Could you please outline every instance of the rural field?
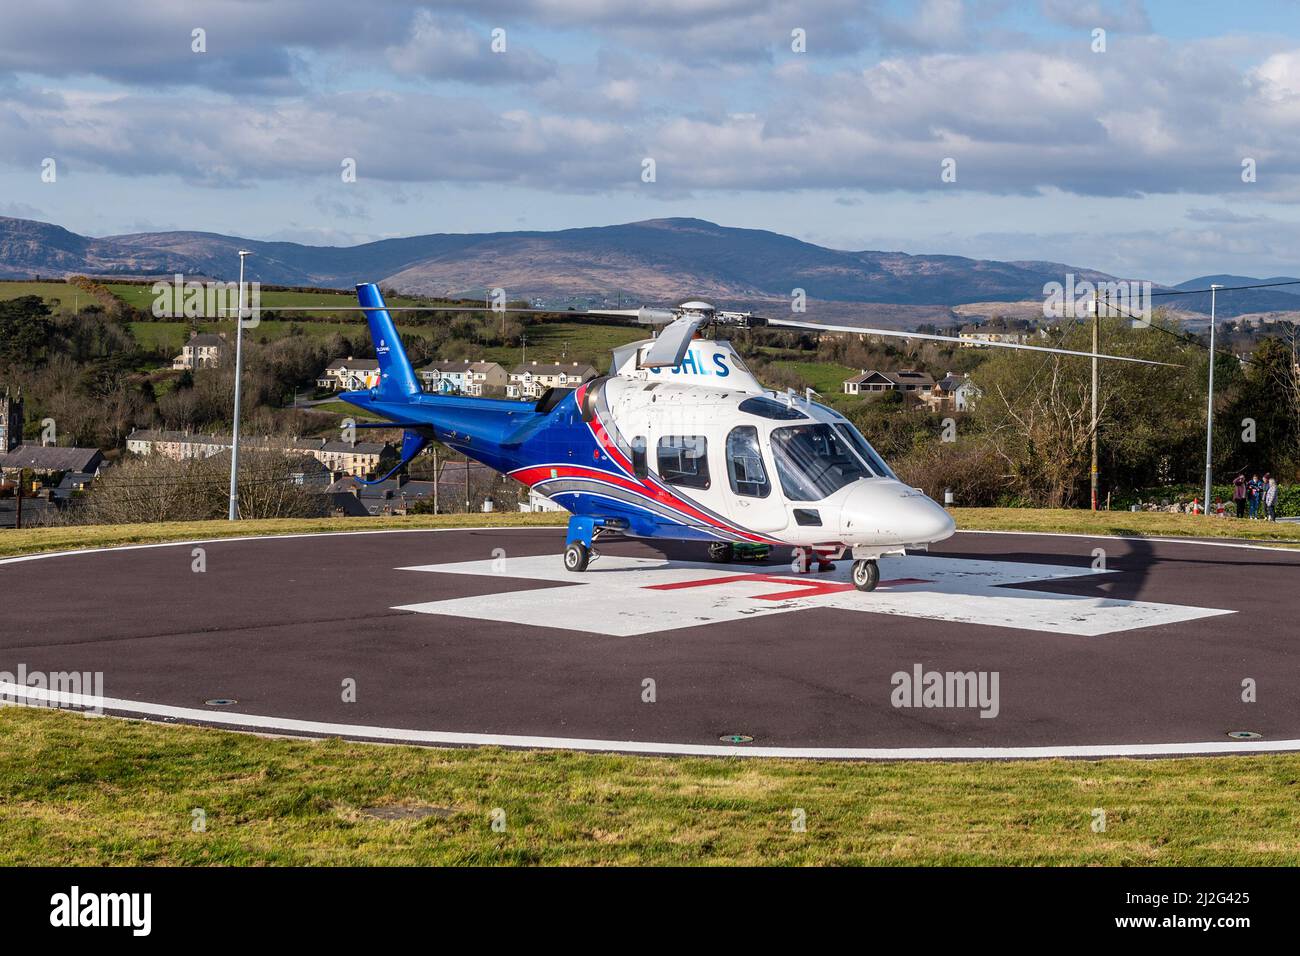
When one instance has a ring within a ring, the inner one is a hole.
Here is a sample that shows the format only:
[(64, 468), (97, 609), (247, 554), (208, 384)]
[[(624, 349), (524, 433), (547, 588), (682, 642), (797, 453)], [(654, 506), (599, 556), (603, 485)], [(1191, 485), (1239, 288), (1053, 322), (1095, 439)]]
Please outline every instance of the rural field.
[(47, 304), (65, 304), (70, 308), (74, 307), (78, 295), (82, 304), (89, 304), (94, 300), (90, 295), (70, 284), (60, 281), (24, 282), (0, 281), (0, 301), (4, 301), (32, 295), (40, 296)]

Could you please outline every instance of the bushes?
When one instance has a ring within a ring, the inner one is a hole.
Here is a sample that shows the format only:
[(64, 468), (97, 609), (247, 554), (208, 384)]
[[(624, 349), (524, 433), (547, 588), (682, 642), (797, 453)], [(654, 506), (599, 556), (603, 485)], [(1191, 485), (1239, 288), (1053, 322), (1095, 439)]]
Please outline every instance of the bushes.
[[(217, 519), (227, 516), (228, 500), (229, 453), (210, 458), (175, 461), (155, 456), (129, 459), (104, 473), (70, 516), (76, 523), (105, 524)], [(239, 515), (244, 518), (277, 518), (320, 517), (328, 513), (328, 497), (319, 489), (297, 484), (292, 477), (299, 459), (277, 451), (246, 447), (241, 444), (238, 492)]]
[(905, 482), (921, 489), (932, 498), (942, 501), (945, 489), (952, 489), (956, 504), (965, 507), (980, 507), (1019, 504), (1015, 491), (1005, 471), (1004, 463), (990, 443), (975, 438), (951, 443), (933, 441), (919, 447), (911, 453), (893, 463), (894, 470)]

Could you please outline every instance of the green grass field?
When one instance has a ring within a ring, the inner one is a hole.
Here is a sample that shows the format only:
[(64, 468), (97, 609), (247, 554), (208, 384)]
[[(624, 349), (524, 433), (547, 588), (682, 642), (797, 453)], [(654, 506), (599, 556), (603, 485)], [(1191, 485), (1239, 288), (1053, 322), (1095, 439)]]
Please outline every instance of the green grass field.
[(859, 374), (860, 370), (836, 364), (807, 361), (778, 360), (770, 363), (772, 367), (783, 368), (796, 374), (819, 394), (821, 401), (834, 407), (838, 407), (863, 401), (862, 396), (851, 396), (844, 394), (842, 383), (846, 379)]
[[(326, 311), (312, 312), (312, 306), (355, 306), (357, 297), (352, 293), (332, 293), (327, 290), (308, 292), (265, 290), (260, 292), (260, 304), (263, 309), (280, 308), (292, 309), (323, 318), (341, 314)], [(155, 297), (150, 284), (108, 283), (107, 288), (126, 304), (145, 311), (151, 310)], [(390, 298), (388, 304), (395, 307), (425, 304), (436, 304), (435, 300), (419, 300), (404, 296)]]
[[(484, 749), (449, 750), (290, 740), (13, 707), (0, 709), (0, 865), (339, 864), (732, 864), (759, 865), (1047, 864), (1252, 865), (1300, 863), (1296, 834), (1300, 826), (1300, 756), (1138, 761), (878, 764), (775, 760), (658, 758)], [(505, 813), (505, 831), (493, 831), (489, 816), (498, 808)], [(1095, 808), (1106, 811), (1106, 831), (1092, 832)], [(806, 815), (806, 833), (791, 827), (797, 809)], [(191, 829), (196, 808), (206, 816), (203, 833)], [(374, 807), (397, 818), (376, 819)]]
[[(772, 864), (1294, 865), (1300, 862), (1300, 755), (1152, 760), (874, 763), (725, 758), (658, 758), (485, 748), (457, 750), (279, 739), (221, 731), (5, 706), (0, 712), (0, 865), (265, 864)], [(564, 515), (498, 514), (400, 518), (287, 520), (39, 529), (0, 533), (0, 555), (95, 546), (242, 535), (391, 527), (548, 526), (563, 524)], [(959, 527), (1159, 536), (1220, 533), (1266, 540), (1284, 527), (1177, 515), (959, 508)], [(207, 815), (203, 833), (191, 830), (195, 808)], [(505, 811), (505, 832), (492, 830), (490, 814)], [(1097, 808), (1106, 811), (1105, 832), (1092, 830)], [(795, 811), (806, 815), (806, 833), (792, 829)]]
[[(600, 373), (608, 369), (612, 350), (623, 345), (651, 337), (645, 329), (627, 325), (594, 325), (556, 320), (549, 320), (528, 326), (526, 356), (528, 362), (566, 362), (581, 361), (592, 362)], [(484, 348), (473, 352), (471, 358), (497, 362), (509, 371), (516, 367), (524, 357), (524, 350), (517, 347)]]
[(16, 282), (2, 281), (0, 285), (0, 302), (31, 295), (38, 295), (48, 304), (66, 304), (70, 309), (74, 307), (78, 297), (82, 306), (91, 304), (95, 301), (90, 294), (64, 282)]

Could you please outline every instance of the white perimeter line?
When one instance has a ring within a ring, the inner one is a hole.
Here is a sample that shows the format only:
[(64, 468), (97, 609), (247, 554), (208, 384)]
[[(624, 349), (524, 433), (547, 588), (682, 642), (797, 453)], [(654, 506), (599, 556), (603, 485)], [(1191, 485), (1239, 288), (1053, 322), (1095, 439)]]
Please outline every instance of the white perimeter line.
[[(62, 703), (180, 720), (301, 735), (319, 735), (426, 744), (471, 745), (705, 756), (744, 756), (824, 759), (915, 760), (1006, 759), (1164, 756), (1262, 753), (1300, 750), (1300, 740), (1028, 747), (873, 748), (735, 747), (572, 738), (424, 731), (321, 722), (214, 711), (80, 695), (59, 695)], [(55, 557), (226, 542), (259, 541), (293, 538), (395, 533), (552, 530), (549, 524), (451, 528), (410, 528), (238, 536), (60, 551), (0, 559), (0, 565)], [(971, 529), (957, 533), (1045, 536), (1148, 541), (1285, 552), (1291, 549), (1227, 542), (1207, 542), (1193, 539), (1014, 531), (979, 531)], [(48, 702), (50, 694), (45, 690), (0, 682), (0, 694)]]
[(1280, 542), (1276, 545), (1258, 544), (1190, 538), (1134, 536), (1060, 532), (1040, 532), (1008, 530), (957, 529), (956, 534), (1020, 535), (1067, 538), (1104, 539), (1131, 541), (1141, 541), (1227, 548), (1237, 548), (1294, 554), (1300, 550)]
[(325, 722), (197, 709), (52, 691), (0, 681), (0, 695), (72, 707), (80, 707), (296, 735), (317, 735), (422, 744), (497, 746), (520, 748), (699, 756), (877, 760), (963, 760), (1177, 756), (1243, 754), (1300, 750), (1300, 740), (1098, 745), (1023, 747), (846, 748), (834, 747), (748, 747), (518, 735), (427, 731)]
[[(61, 557), (229, 542), (267, 541), (302, 538), (401, 533), (441, 533), (487, 531), (563, 530), (563, 525), (509, 525), (505, 526), (471, 526), (448, 528), (386, 528), (337, 531), (250, 535), (109, 546), (62, 551), (51, 551), (0, 559), (1, 565)], [(979, 534), (1137, 541), (1255, 550), (1294, 555), (1300, 552), (1298, 548), (1172, 537), (1155, 537), (1076, 533), (998, 530), (958, 529), (956, 534)]]
[(58, 557), (129, 551), (228, 542), (240, 542), (339, 536), (354, 536), (371, 534), (492, 531), (565, 530), (563, 525), (509, 525), (505, 526), (471, 526), (448, 528), (388, 528), (341, 531), (254, 534), (249, 535), (108, 546), (62, 551), (51, 551), (0, 559), (0, 565)]

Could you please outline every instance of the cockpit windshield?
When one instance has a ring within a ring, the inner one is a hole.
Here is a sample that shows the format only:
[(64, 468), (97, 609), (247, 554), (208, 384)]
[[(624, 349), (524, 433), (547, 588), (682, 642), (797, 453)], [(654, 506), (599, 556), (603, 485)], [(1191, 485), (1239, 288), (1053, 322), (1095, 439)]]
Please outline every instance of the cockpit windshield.
[[(771, 448), (776, 469), (784, 494), (789, 500), (814, 501), (824, 499), (846, 485), (861, 478), (878, 477), (868, 464), (868, 458), (856, 447), (859, 440), (867, 450), (871, 447), (848, 426), (815, 423), (777, 428), (771, 432)], [(881, 474), (890, 474), (880, 461)], [(879, 461), (873, 450), (870, 456)]]
[(896, 475), (865, 438), (853, 425), (847, 422), (840, 422), (834, 426), (849, 442), (853, 448), (875, 474), (878, 477), (884, 477), (898, 480)]

